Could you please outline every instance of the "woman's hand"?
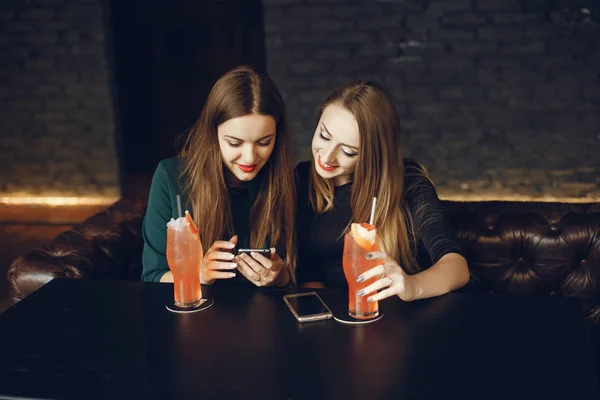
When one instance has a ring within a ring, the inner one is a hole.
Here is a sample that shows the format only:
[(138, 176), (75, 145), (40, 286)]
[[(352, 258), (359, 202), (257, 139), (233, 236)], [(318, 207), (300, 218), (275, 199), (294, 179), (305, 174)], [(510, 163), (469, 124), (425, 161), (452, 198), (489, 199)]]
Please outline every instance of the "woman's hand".
[(260, 254), (253, 252), (249, 254), (242, 254), (235, 257), (238, 264), (238, 270), (250, 281), (258, 287), (277, 285), (278, 286), (284, 286), (288, 284), (290, 278), (286, 271), (283, 260), (276, 252), (276, 248), (271, 248), (271, 257), (270, 259)]
[(231, 279), (237, 275), (233, 271), (238, 265), (233, 261), (234, 257), (234, 253), (221, 250), (231, 250), (236, 246), (238, 238), (237, 236), (233, 236), (229, 241), (215, 241), (205, 254), (200, 271), (200, 277), (201, 283), (210, 285), (214, 283), (216, 279)]
[[(378, 280), (356, 293), (360, 296), (372, 296), (368, 297), (368, 302), (378, 301), (396, 295), (405, 301), (411, 301), (418, 297), (418, 289), (415, 280), (412, 276), (406, 274), (399, 264), (384, 252), (373, 252), (366, 255), (367, 258), (373, 260), (382, 260), (382, 264), (372, 268), (357, 277), (357, 282), (363, 282), (375, 277), (380, 277)], [(375, 293), (376, 291), (383, 289), (380, 293)]]

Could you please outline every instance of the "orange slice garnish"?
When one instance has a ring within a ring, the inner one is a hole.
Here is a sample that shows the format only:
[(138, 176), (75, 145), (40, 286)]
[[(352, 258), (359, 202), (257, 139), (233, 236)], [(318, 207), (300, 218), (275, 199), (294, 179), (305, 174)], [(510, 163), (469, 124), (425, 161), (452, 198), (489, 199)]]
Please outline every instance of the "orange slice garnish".
[(377, 236), (377, 232), (375, 226), (365, 223), (351, 223), (351, 229), (352, 235), (357, 244), (361, 247), (369, 251), (373, 248), (376, 242)]
[(188, 227), (191, 233), (195, 239), (199, 239), (199, 231), (197, 226), (193, 221), (188, 211), (186, 209), (185, 214), (185, 216)]

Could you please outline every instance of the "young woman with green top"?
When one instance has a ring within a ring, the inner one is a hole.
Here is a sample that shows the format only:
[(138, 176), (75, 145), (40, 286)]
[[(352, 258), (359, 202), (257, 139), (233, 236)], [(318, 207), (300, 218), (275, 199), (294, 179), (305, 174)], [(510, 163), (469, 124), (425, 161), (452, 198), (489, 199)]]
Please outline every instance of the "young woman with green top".
[[(295, 204), (294, 182), (284, 104), (280, 94), (270, 78), (247, 67), (238, 67), (225, 74), (216, 82), (209, 95), (199, 118), (192, 128), (179, 156), (161, 161), (154, 174), (143, 224), (144, 243), (142, 281), (173, 282), (166, 258), (166, 224), (172, 218), (178, 218), (177, 195), (181, 196), (182, 210), (189, 210), (199, 229), (201, 243), (205, 252), (200, 274), (202, 284), (212, 284), (217, 280), (232, 282), (250, 282), (257, 286), (287, 286), (294, 276), (294, 233), (293, 228)], [(271, 248), (271, 258), (256, 253), (234, 256), (233, 250), (235, 246), (242, 248)]]

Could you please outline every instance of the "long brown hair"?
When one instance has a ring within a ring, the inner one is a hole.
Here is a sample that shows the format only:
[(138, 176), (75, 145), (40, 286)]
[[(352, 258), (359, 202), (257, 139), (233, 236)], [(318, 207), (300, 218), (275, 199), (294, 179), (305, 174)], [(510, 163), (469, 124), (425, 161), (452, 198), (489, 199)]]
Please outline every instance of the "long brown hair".
[[(321, 104), (318, 121), (328, 105), (335, 105), (347, 109), (356, 119), (360, 135), (360, 151), (352, 178), (351, 206), (353, 213), (351, 222), (367, 222), (370, 217), (372, 198), (377, 197), (374, 224), (378, 229), (379, 238), (382, 249), (404, 267), (407, 273), (416, 273), (419, 269), (416, 260), (417, 231), (414, 227), (413, 218), (404, 195), (404, 166), (401, 147), (400, 122), (390, 96), (377, 84), (364, 81), (358, 81), (346, 85), (330, 94)], [(332, 181), (323, 178), (317, 173), (313, 157), (309, 183), (309, 197), (311, 205), (316, 212), (322, 213), (333, 209), (334, 189)], [(422, 168), (416, 173), (427, 176), (426, 171)]]
[(252, 208), (250, 218), (251, 225), (250, 242), (251, 247), (261, 247), (270, 239), (269, 246), (274, 247), (279, 243), (284, 244), (286, 249), (285, 262), (293, 278), (295, 265), (294, 219), (295, 207), (295, 193), (291, 155), (284, 102), (273, 81), (265, 74), (258, 73), (245, 65), (229, 71), (217, 81), (210, 92), (200, 116), (192, 128), (180, 155), (183, 161), (182, 182), (186, 182), (184, 188), (192, 206), (194, 219), (200, 228), (200, 239), (205, 250), (213, 244), (215, 240), (220, 240), (227, 231), (233, 232), (233, 224), (227, 183), (217, 135), (217, 127), (230, 119), (250, 114), (255, 114), (272, 116), (276, 123), (276, 132), (274, 148), (268, 160), (259, 173), (263, 177), (257, 198)]

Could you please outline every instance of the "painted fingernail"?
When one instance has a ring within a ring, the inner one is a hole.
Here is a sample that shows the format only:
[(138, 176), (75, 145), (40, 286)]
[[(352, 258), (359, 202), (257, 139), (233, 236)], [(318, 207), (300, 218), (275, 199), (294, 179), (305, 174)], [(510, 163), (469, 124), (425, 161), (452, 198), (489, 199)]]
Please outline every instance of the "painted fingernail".
[(374, 299), (371, 297), (370, 296), (367, 300), (367, 302), (374, 302)]
[(358, 277), (356, 281), (358, 282), (362, 282), (364, 281), (364, 277), (362, 275)]
[(364, 290), (359, 290), (357, 293), (358, 296), (363, 296), (364, 294)]
[(228, 242), (226, 246), (228, 248), (233, 249), (235, 246), (235, 244), (230, 242)]
[(230, 259), (234, 259), (235, 257), (235, 255), (231, 253), (228, 253), (226, 257), (226, 258)]
[(253, 252), (250, 253), (252, 257), (256, 257), (257, 255), (257, 253)]
[(230, 272), (229, 277), (233, 278), (237, 275), (235, 273), (231, 273)]
[(365, 256), (367, 259), (370, 259), (374, 256), (370, 253)]
[(230, 267), (235, 268), (237, 268), (237, 263), (230, 263)]

